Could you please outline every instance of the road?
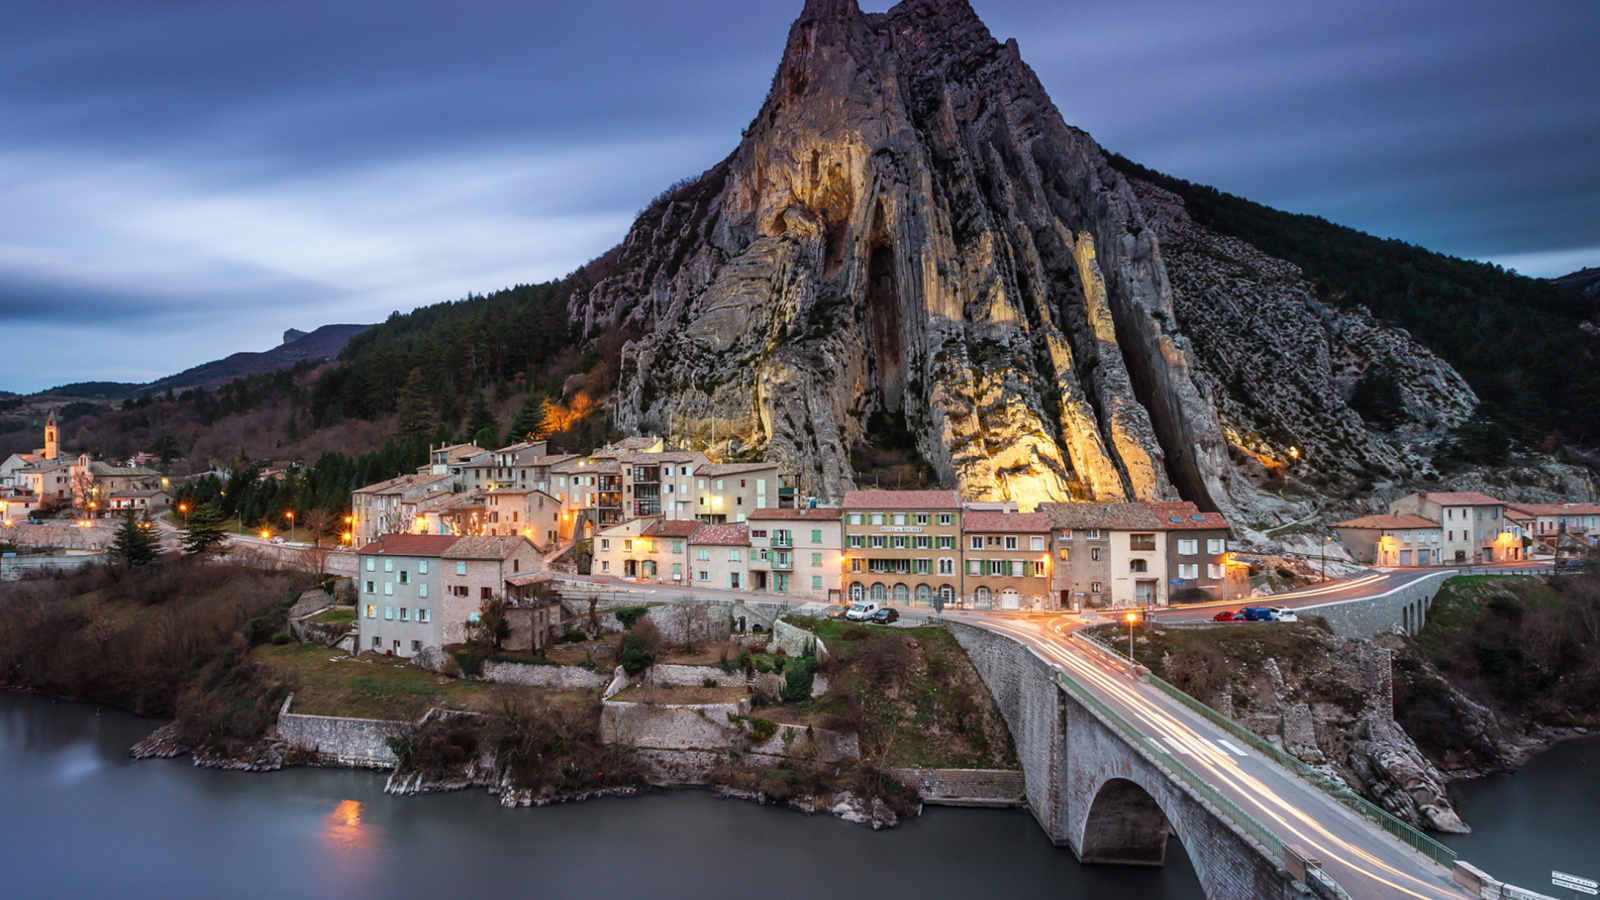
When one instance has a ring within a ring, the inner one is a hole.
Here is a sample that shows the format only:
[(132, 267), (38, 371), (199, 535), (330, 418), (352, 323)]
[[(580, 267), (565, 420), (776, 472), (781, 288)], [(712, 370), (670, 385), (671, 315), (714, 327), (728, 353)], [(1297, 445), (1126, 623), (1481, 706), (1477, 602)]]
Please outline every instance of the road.
[(1287, 843), (1301, 845), (1356, 900), (1403, 897), (1459, 900), (1472, 896), (1449, 880), (1450, 874), (1295, 775), (1245, 747), (1222, 730), (1151, 686), (1137, 682), (1123, 667), (1082, 646), (1070, 634), (1082, 625), (1078, 617), (960, 612), (951, 617), (1007, 635), (1030, 646), (1149, 738), (1167, 746), (1171, 754)]

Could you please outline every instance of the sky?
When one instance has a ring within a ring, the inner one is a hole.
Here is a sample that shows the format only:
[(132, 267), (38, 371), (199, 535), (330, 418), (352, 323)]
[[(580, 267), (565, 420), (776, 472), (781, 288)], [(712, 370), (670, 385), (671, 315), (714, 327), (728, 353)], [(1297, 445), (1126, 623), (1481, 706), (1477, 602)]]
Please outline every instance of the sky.
[[(638, 210), (671, 181), (701, 172), (731, 151), (761, 103), (802, 0), (415, 1), (411, 0), (21, 0), (0, 5), (0, 335), (0, 389), (24, 392), (81, 380), (148, 381), (233, 352), (274, 347), (285, 329), (381, 320), (393, 311), (563, 276), (619, 241)], [(1592, 1), (1346, 0), (1336, 4), (1166, 0), (972, 0), (996, 38), (1014, 37), (1068, 122), (1089, 131), (1103, 146), (1155, 169), (1278, 207), (1547, 278), (1600, 263), (1600, 8)]]

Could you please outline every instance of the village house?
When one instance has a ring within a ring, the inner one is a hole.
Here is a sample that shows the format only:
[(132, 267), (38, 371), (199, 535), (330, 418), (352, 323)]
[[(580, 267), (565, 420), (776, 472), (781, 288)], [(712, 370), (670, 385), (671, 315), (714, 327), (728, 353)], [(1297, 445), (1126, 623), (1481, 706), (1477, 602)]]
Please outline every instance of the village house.
[(1443, 531), (1438, 523), (1414, 514), (1395, 515), (1369, 515), (1337, 523), (1332, 526), (1339, 542), (1357, 562), (1373, 566), (1400, 567), (1438, 565), (1443, 544)]
[(653, 453), (629, 453), (618, 459), (623, 468), (623, 497), (626, 517), (659, 515), (669, 520), (694, 520), (697, 515), (694, 475), (695, 470), (709, 463), (704, 454), (694, 451), (666, 451)]
[(597, 532), (593, 541), (595, 562), (591, 564), (591, 572), (638, 581), (683, 585), (689, 582), (687, 541), (702, 524), (694, 521), (670, 521), (655, 516), (630, 520)]
[(743, 524), (703, 524), (687, 539), (686, 546), (689, 557), (687, 563), (693, 575), (692, 585), (696, 587), (745, 591), (750, 589), (749, 570), (750, 543), (748, 526)]
[(750, 575), (753, 590), (817, 600), (837, 600), (841, 592), (840, 582), (843, 539), (842, 510), (835, 508), (781, 508), (753, 511), (747, 520), (751, 545)]
[(166, 491), (155, 489), (126, 491), (115, 493), (110, 496), (106, 514), (114, 516), (123, 516), (130, 512), (156, 514), (170, 507), (171, 497)]
[(506, 580), (507, 619), (510, 633), (503, 643), (503, 649), (513, 652), (541, 650), (551, 645), (557, 638), (562, 618), (562, 608), (556, 595), (549, 585), (554, 577), (549, 571), (532, 574), (514, 575)]
[(558, 543), (561, 505), (557, 499), (541, 491), (523, 488), (501, 488), (486, 491), (484, 496), (488, 518), (485, 533), (493, 535), (509, 535), (520, 534), (529, 538), (544, 551), (548, 551)]
[(596, 531), (591, 539), (591, 564), (590, 571), (591, 575), (621, 578), (638, 578), (642, 568), (641, 563), (654, 557), (645, 551), (642, 532), (659, 521), (659, 517), (642, 517), (628, 520)]
[(963, 604), (971, 608), (1041, 609), (1050, 607), (1051, 575), (1049, 539), (1051, 528), (1045, 513), (975, 512), (968, 508), (962, 518), (963, 565), (962, 570)]
[(1551, 549), (1557, 536), (1566, 533), (1592, 546), (1600, 535), (1600, 505), (1584, 503), (1535, 504), (1507, 503), (1506, 515), (1515, 524), (1523, 529), (1522, 535)]
[(14, 453), (0, 464), (0, 488), (31, 489), (32, 480), (25, 475), (26, 471), (57, 461), (59, 454), (59, 431), (53, 412), (47, 418), (44, 431), (44, 446), (33, 453)]
[(1438, 524), (1443, 532), (1438, 563), (1443, 564), (1479, 563), (1521, 559), (1524, 555), (1519, 527), (1504, 514), (1506, 503), (1479, 492), (1416, 492), (1392, 501), (1389, 508), (1390, 515), (1415, 515)]
[(9, 527), (25, 520), (38, 508), (39, 500), (37, 494), (7, 489), (0, 489), (0, 526)]
[(934, 594), (942, 594), (946, 604), (953, 605), (962, 591), (959, 540), (962, 528), (962, 503), (955, 491), (848, 491), (843, 502), (843, 577), (848, 597), (853, 603), (864, 599), (876, 602), (931, 606)]
[(168, 486), (167, 479), (157, 471), (139, 467), (120, 466), (102, 461), (91, 460), (87, 454), (79, 456), (70, 473), (74, 506), (87, 511), (90, 518), (103, 517), (111, 514), (111, 498), (114, 494), (136, 491), (164, 491)]
[(454, 536), (387, 534), (357, 549), (358, 621), (358, 649), (410, 658), (428, 647), (443, 647), (441, 578), (443, 567), (442, 554), (458, 540)]
[(526, 487), (517, 483), (519, 476), (519, 467), (546, 455), (547, 441), (533, 441), (518, 443), (470, 458), (462, 467), (463, 474), (462, 487), (470, 489), (494, 490), (506, 487)]
[(442, 445), (436, 448), (430, 448), (430, 459), (428, 465), (419, 469), (417, 474), (426, 474), (452, 476), (456, 485), (464, 487), (467, 468), (490, 451), (470, 443), (468, 444)]
[(469, 536), (458, 539), (441, 553), (444, 569), (440, 582), (444, 595), (441, 612), (443, 645), (463, 643), (468, 639), (468, 626), (477, 621), (484, 602), (508, 594), (507, 580), (520, 575), (538, 573), (542, 567), (542, 556), (532, 542), (521, 536)]
[(357, 546), (365, 545), (384, 534), (409, 533), (416, 530), (417, 504), (425, 497), (435, 499), (449, 492), (454, 482), (447, 472), (400, 476), (352, 491), (352, 543)]
[(778, 507), (780, 468), (776, 463), (745, 463), (717, 464), (707, 463), (696, 468), (696, 516), (703, 521), (716, 524), (744, 522), (752, 511)]
[(1052, 585), (1055, 603), (1060, 608), (1147, 606), (1214, 598), (1231, 598), (1242, 592), (1245, 568), (1232, 562), (1227, 546), (1229, 530), (1226, 520), (1216, 513), (1202, 513), (1188, 502), (1134, 503), (1050, 502), (1039, 505), (1051, 525)]
[(1168, 595), (1173, 602), (1196, 602), (1239, 599), (1249, 593), (1248, 566), (1234, 561), (1227, 545), (1231, 535), (1229, 523), (1220, 513), (1200, 511), (1194, 503), (1183, 501), (1150, 503), (1151, 510), (1162, 520), (1161, 528), (1168, 533), (1166, 570)]
[(22, 487), (39, 499), (40, 508), (60, 509), (73, 505), (73, 476), (76, 466), (73, 461), (65, 459), (54, 459), (38, 463), (22, 471), (19, 476), (24, 482)]

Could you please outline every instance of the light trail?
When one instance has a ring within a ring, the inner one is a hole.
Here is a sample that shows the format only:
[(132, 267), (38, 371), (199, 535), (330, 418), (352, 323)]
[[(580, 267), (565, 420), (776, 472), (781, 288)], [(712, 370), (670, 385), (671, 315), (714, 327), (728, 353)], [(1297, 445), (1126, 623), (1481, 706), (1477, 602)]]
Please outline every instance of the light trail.
[[(1155, 747), (1164, 738), (1194, 758), (1191, 767), (1220, 790), (1224, 787), (1275, 825), (1281, 840), (1286, 834), (1304, 845), (1320, 859), (1332, 862), (1351, 874), (1418, 900), (1459, 897), (1463, 895), (1394, 868), (1372, 853), (1332, 833), (1323, 824), (1240, 767), (1237, 759), (1221, 750), (1187, 724), (1142, 695), (1126, 677), (1126, 668), (1095, 654), (1087, 654), (1070, 644), (1069, 619), (1058, 617), (1030, 628), (1027, 624), (988, 620), (985, 626), (1014, 637), (1062, 667), (1081, 682), (1095, 688), (1125, 710), (1125, 714)], [(1317, 790), (1311, 785), (1302, 785), (1308, 794)]]

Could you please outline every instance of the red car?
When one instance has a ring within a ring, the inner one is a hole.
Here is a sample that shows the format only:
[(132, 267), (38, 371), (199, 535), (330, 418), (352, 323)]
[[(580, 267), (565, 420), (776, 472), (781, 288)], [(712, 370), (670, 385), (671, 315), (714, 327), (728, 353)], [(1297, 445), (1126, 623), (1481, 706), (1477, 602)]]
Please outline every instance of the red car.
[(1224, 610), (1219, 612), (1213, 617), (1215, 621), (1221, 622), (1224, 621), (1234, 621), (1235, 617), (1235, 612)]

